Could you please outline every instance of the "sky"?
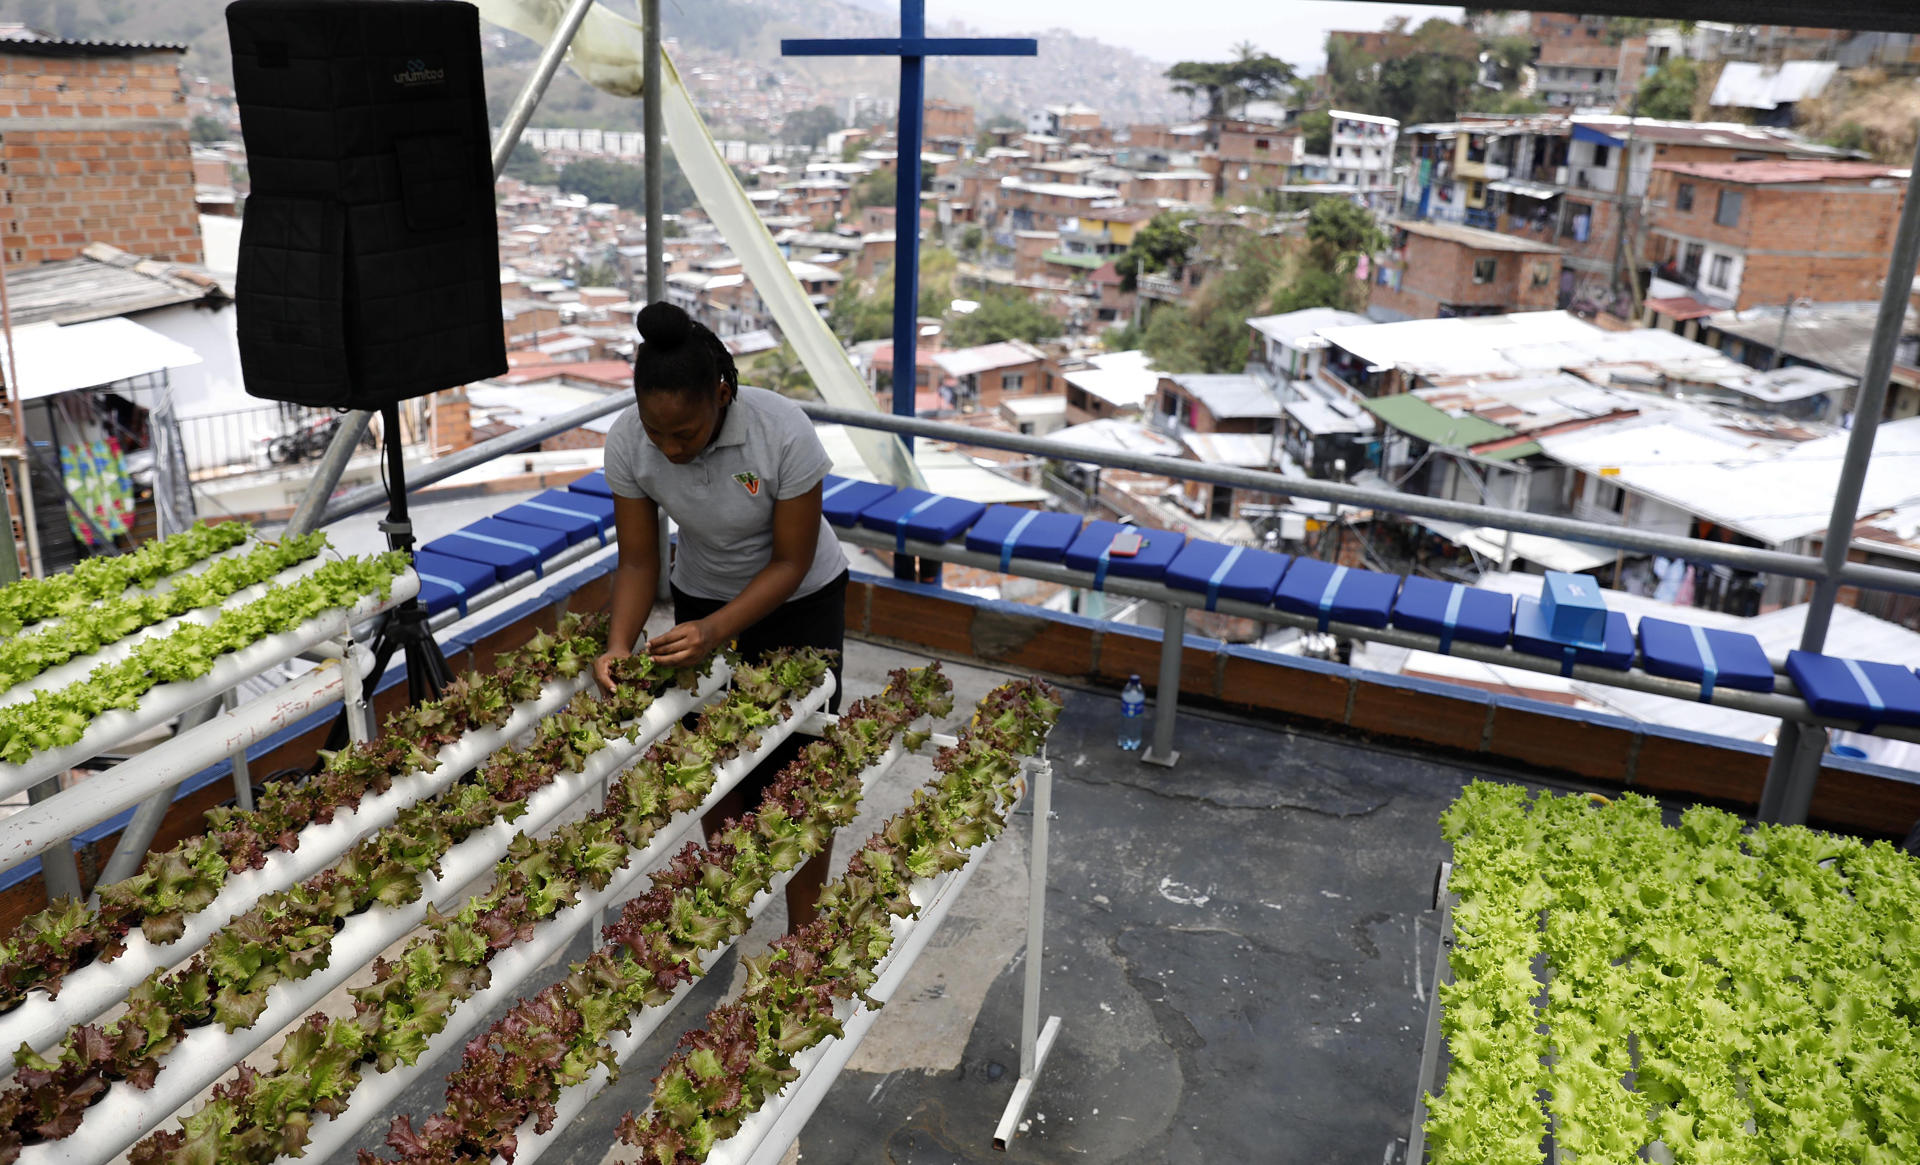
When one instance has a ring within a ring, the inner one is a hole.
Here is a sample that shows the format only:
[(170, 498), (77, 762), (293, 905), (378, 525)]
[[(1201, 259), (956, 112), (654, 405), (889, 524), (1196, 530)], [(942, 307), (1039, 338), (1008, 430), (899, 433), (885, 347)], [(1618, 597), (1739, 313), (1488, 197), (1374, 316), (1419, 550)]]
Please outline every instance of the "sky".
[[(1329, 29), (1376, 30), (1394, 15), (1407, 15), (1415, 25), (1433, 15), (1457, 19), (1461, 8), (1331, 0), (1186, 0), (1176, 5), (1164, 0), (928, 0), (926, 10), (929, 23), (962, 22), (983, 32), (997, 34), (1038, 31), (1058, 27), (1123, 47), (1158, 61), (1226, 59), (1235, 43), (1250, 39), (1256, 46), (1301, 68), (1317, 69), (1323, 61), (1324, 36)], [(866, 7), (892, 7), (879, 0), (858, 0)]]

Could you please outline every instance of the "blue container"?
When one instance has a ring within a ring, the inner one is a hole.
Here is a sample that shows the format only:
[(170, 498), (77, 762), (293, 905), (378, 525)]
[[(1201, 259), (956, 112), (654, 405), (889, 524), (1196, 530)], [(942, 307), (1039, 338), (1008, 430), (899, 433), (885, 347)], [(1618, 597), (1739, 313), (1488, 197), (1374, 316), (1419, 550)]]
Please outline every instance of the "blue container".
[(1773, 691), (1775, 675), (1760, 642), (1753, 636), (1740, 632), (1712, 629), (1655, 618), (1641, 618), (1636, 631), (1644, 669), (1652, 675), (1701, 683), (1701, 701), (1709, 700), (1716, 686), (1763, 692)]
[(1459, 640), (1497, 647), (1506, 646), (1512, 623), (1512, 597), (1504, 593), (1484, 590), (1422, 577), (1407, 576), (1392, 611), (1392, 623), (1396, 628), (1439, 636), (1441, 653), (1449, 653), (1453, 642)]
[(477, 521), (460, 530), (428, 543), (424, 548), (433, 552), (493, 566), (502, 581), (529, 570), (543, 576), (545, 560), (567, 545), (565, 534), (488, 518)]
[(497, 572), (493, 566), (421, 550), (413, 555), (414, 570), (421, 580), (420, 601), (430, 615), (457, 606), (462, 615), (466, 615), (468, 599), (497, 581)]
[(1010, 572), (1014, 558), (1059, 563), (1082, 527), (1082, 519), (1073, 515), (997, 504), (988, 508), (982, 516), (967, 532), (965, 544), (969, 551), (999, 555), (1001, 572)]
[(568, 486), (569, 491), (609, 498), (614, 495), (603, 470), (596, 470), (576, 480)]
[(863, 511), (896, 492), (895, 487), (886, 484), (862, 481), (829, 474), (823, 479), (822, 512), (832, 526), (853, 527)]
[(903, 543), (908, 539), (937, 543), (946, 542), (978, 520), (986, 508), (983, 504), (935, 494), (919, 489), (908, 488), (896, 491), (864, 509), (858, 518), (861, 526), (893, 535), (896, 540), (896, 550), (904, 549)]
[(516, 504), (496, 514), (497, 519), (519, 525), (534, 527), (563, 534), (571, 546), (597, 537), (603, 545), (606, 539), (600, 525), (592, 516), (573, 510), (536, 502)]
[(592, 517), (602, 535), (611, 535), (615, 522), (614, 502), (611, 497), (560, 489), (546, 491), (529, 500), (528, 504), (535, 504), (574, 511)]
[[(1126, 526), (1110, 521), (1099, 520), (1089, 522), (1064, 553), (1064, 564), (1070, 568), (1094, 573), (1096, 588), (1102, 587), (1108, 575), (1156, 580), (1161, 578), (1186, 541), (1184, 534), (1153, 528)], [(1137, 554), (1130, 557), (1115, 557), (1108, 553), (1114, 537), (1123, 532), (1138, 533), (1144, 540)]]
[(1516, 599), (1513, 623), (1513, 648), (1524, 653), (1562, 660), (1561, 675), (1570, 675), (1574, 664), (1589, 665), (1623, 671), (1631, 669), (1634, 658), (1634, 640), (1626, 616), (1618, 611), (1607, 611), (1606, 628), (1601, 648), (1582, 647), (1560, 641), (1553, 637), (1540, 601), (1523, 596)]
[(1847, 660), (1816, 653), (1795, 650), (1789, 652), (1786, 669), (1809, 706), (1818, 715), (1832, 719), (1859, 722), (1870, 727), (1882, 724), (1920, 725), (1920, 678), (1906, 668), (1886, 663)]
[(1603, 649), (1609, 620), (1602, 590), (1596, 580), (1588, 576), (1558, 571), (1547, 571), (1539, 603), (1550, 640), (1557, 643), (1598, 650)]
[(1319, 560), (1302, 557), (1295, 559), (1276, 592), (1274, 606), (1293, 613), (1317, 617), (1319, 629), (1325, 631), (1330, 622), (1343, 622), (1377, 628), (1386, 626), (1401, 581), (1400, 577), (1356, 568), (1339, 567)]
[(1215, 609), (1218, 598), (1224, 597), (1265, 606), (1269, 605), (1292, 560), (1290, 556), (1247, 547), (1230, 547), (1214, 542), (1195, 540), (1188, 543), (1167, 567), (1164, 580), (1170, 587), (1206, 594), (1208, 611)]

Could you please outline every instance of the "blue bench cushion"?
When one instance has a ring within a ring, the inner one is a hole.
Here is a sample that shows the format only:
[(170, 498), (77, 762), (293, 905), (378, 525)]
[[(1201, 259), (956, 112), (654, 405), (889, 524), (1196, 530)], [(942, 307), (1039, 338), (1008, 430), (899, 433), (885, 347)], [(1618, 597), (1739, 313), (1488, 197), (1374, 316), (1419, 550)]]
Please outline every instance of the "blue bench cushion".
[(1394, 627), (1441, 637), (1441, 652), (1449, 652), (1453, 641), (1460, 640), (1498, 647), (1506, 645), (1512, 622), (1512, 597), (1507, 594), (1421, 577), (1407, 576), (1391, 614)]
[(1849, 660), (1796, 650), (1789, 652), (1786, 670), (1816, 715), (1874, 726), (1881, 724), (1920, 725), (1920, 678), (1906, 668), (1884, 663)]
[(573, 492), (611, 498), (613, 491), (607, 480), (604, 470), (596, 470), (576, 480), (569, 485), (568, 489)]
[(1322, 630), (1331, 620), (1372, 627), (1386, 627), (1400, 582), (1399, 576), (1353, 568), (1341, 568), (1326, 562), (1302, 557), (1296, 558), (1276, 592), (1274, 605), (1285, 611), (1317, 617)]
[(967, 550), (1001, 556), (1002, 571), (1009, 569), (1013, 557), (1059, 563), (1082, 527), (1082, 519), (1073, 515), (997, 504), (989, 507), (967, 533), (965, 543)]
[(830, 474), (823, 479), (823, 514), (832, 525), (851, 528), (864, 510), (896, 492), (895, 487), (885, 484), (861, 481)]
[(1625, 614), (1609, 610), (1603, 647), (1598, 649), (1574, 646), (1558, 642), (1553, 639), (1539, 600), (1523, 595), (1516, 600), (1513, 619), (1513, 647), (1522, 653), (1562, 660), (1562, 675), (1569, 675), (1574, 664), (1597, 666), (1622, 671), (1631, 669), (1635, 653), (1633, 636)]
[(565, 509), (538, 502), (516, 504), (499, 512), (496, 517), (505, 522), (560, 533), (565, 536), (568, 546), (597, 538), (604, 543), (605, 535), (598, 522), (591, 516), (575, 510)]
[(556, 489), (543, 492), (530, 500), (529, 504), (536, 503), (561, 509), (569, 509), (593, 518), (599, 530), (610, 536), (615, 524), (615, 510), (612, 498), (593, 494)]
[(421, 579), (420, 600), (430, 615), (455, 606), (465, 615), (467, 600), (498, 580), (493, 566), (421, 550), (414, 554), (414, 569)]
[[(1103, 585), (1106, 576), (1160, 579), (1186, 541), (1185, 535), (1160, 529), (1127, 526), (1111, 521), (1097, 520), (1088, 523), (1069, 545), (1063, 557), (1065, 565), (1073, 569), (1091, 572), (1096, 576), (1096, 586)], [(1115, 536), (1125, 531), (1137, 532), (1144, 541), (1136, 556), (1116, 557), (1107, 554)]]
[(1170, 587), (1203, 593), (1208, 596), (1207, 609), (1214, 609), (1217, 598), (1222, 596), (1264, 606), (1269, 605), (1292, 560), (1290, 556), (1247, 547), (1230, 547), (1209, 541), (1193, 540), (1185, 546), (1166, 569), (1165, 580)]
[(1653, 675), (1701, 683), (1703, 700), (1710, 699), (1714, 686), (1768, 692), (1774, 690), (1774, 672), (1758, 639), (1746, 633), (1714, 629), (1657, 618), (1642, 617), (1636, 630), (1644, 669)]
[(567, 545), (566, 534), (488, 518), (474, 522), (460, 530), (429, 543), (425, 548), (437, 553), (492, 565), (502, 580), (507, 579), (529, 570), (544, 574), (544, 560)]
[(873, 503), (861, 512), (859, 521), (862, 526), (894, 535), (898, 543), (907, 539), (938, 543), (947, 541), (974, 523), (986, 509), (983, 504), (909, 488), (895, 491)]

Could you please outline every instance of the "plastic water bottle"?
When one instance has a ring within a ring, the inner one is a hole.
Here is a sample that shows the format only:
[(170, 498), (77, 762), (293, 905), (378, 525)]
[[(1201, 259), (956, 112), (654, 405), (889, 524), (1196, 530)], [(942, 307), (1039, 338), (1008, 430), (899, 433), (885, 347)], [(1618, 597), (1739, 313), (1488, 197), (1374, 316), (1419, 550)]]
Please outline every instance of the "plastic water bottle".
[(1142, 747), (1146, 704), (1144, 689), (1137, 674), (1130, 677), (1121, 694), (1121, 720), (1118, 735), (1118, 748), (1132, 752)]

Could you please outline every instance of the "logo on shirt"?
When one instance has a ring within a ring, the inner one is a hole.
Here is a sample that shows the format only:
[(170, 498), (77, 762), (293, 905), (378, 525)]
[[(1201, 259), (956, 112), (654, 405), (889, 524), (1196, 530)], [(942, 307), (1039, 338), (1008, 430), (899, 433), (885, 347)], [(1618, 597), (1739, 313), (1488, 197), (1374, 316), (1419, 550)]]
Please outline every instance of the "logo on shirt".
[(760, 491), (762, 480), (757, 474), (751, 471), (744, 471), (733, 475), (733, 479), (741, 485), (750, 496), (757, 496)]

